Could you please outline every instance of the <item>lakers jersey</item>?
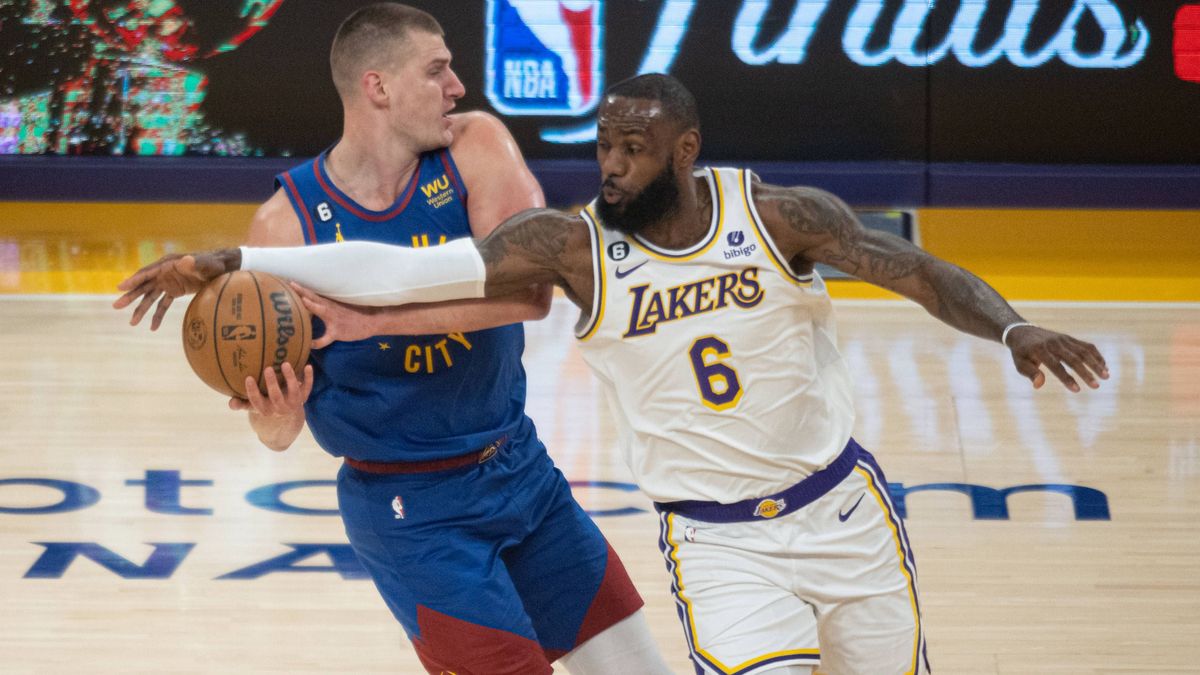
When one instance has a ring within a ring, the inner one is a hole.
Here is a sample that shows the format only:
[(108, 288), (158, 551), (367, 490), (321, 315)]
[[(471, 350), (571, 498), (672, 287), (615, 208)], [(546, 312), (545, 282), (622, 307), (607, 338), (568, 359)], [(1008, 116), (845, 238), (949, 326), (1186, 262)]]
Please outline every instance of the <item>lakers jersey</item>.
[[(521, 361), (524, 341), (522, 325), (516, 324), (478, 331), (424, 336), (383, 335), (356, 342), (337, 342), (312, 354), (314, 385), (306, 407), (307, 424), (320, 445), (331, 454), (372, 462), (427, 461), (458, 455), (483, 447), (531, 422), (524, 416), (525, 375)], [(277, 177), (276, 184), (288, 195), (309, 244), (362, 240), (420, 247), (471, 236), (466, 205), (468, 195), (448, 149), (422, 154), (410, 182), (392, 206), (382, 211), (367, 210), (334, 184), (325, 169), (326, 153)]]
[(696, 172), (707, 181), (712, 197), (712, 217), (706, 237), (686, 250), (664, 250), (635, 235), (628, 236), (604, 226), (597, 217), (594, 202), (581, 213), (591, 229), (595, 288), (590, 320), (577, 330), (582, 354), (605, 386), (608, 402), (618, 421), (621, 447), (639, 486), (655, 501), (703, 500), (727, 503), (776, 492), (795, 483), (834, 460), (849, 440), (854, 420), (850, 374), (837, 348), (829, 296), (819, 274), (796, 275), (771, 241), (750, 197), (750, 171), (711, 167)]

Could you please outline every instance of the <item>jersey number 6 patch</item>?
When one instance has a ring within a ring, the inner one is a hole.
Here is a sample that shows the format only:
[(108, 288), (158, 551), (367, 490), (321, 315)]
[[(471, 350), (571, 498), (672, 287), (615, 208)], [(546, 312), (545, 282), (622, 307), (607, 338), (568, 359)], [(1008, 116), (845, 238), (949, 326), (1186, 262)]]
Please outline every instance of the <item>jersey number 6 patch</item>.
[(742, 388), (735, 370), (724, 362), (732, 355), (728, 344), (714, 336), (708, 336), (697, 339), (688, 351), (703, 404), (714, 410), (724, 410), (734, 407), (741, 398)]

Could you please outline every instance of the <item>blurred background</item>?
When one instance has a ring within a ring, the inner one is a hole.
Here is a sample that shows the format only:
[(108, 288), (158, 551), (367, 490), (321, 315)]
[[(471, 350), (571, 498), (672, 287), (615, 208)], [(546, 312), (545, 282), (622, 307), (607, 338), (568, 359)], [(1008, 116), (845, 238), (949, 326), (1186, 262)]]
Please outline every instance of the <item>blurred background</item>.
[[(459, 109), (483, 109), (505, 118), (554, 206), (570, 208), (590, 201), (597, 183), (593, 159), (594, 113), (604, 87), (643, 72), (670, 72), (686, 82), (701, 105), (705, 163), (750, 165), (768, 182), (813, 185), (831, 190), (857, 207), (867, 223), (911, 237), (930, 250), (976, 270), (1008, 293), (1030, 298), (1187, 300), (1200, 298), (1194, 277), (1200, 235), (1200, 3), (1139, 0), (758, 0), (701, 3), (696, 0), (414, 0), (441, 20), (467, 93)], [(270, 196), (273, 174), (334, 144), (340, 129), (340, 107), (328, 73), (327, 48), (338, 25), (362, 0), (0, 0), (0, 233), (0, 293), (107, 291), (123, 271), (177, 247), (218, 246), (240, 240), (254, 204)], [(881, 297), (879, 292), (846, 284), (846, 297)], [(1141, 284), (1110, 283), (1114, 271)], [(1084, 281), (1062, 280), (1067, 265)]]

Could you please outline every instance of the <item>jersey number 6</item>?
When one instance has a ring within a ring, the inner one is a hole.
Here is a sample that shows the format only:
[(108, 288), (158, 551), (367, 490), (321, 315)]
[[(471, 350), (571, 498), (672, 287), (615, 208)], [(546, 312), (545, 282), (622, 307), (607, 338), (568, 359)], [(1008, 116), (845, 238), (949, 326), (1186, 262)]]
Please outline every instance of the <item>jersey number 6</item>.
[(734, 407), (740, 399), (742, 390), (736, 371), (724, 363), (731, 354), (728, 344), (712, 335), (697, 339), (688, 351), (702, 401), (706, 406), (714, 410), (724, 410)]

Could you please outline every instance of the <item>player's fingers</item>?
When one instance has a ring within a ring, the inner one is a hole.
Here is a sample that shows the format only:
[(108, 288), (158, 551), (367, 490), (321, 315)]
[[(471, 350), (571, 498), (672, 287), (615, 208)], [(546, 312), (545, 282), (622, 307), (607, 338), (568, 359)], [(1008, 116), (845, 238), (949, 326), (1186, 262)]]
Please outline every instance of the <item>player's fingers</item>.
[(1075, 379), (1070, 374), (1063, 365), (1063, 362), (1055, 355), (1051, 353), (1048, 358), (1044, 359), (1043, 363), (1070, 391), (1075, 392), (1081, 391), (1079, 385)]
[(151, 326), (152, 331), (157, 330), (161, 324), (164, 317), (167, 311), (175, 298), (169, 295), (164, 295), (159, 301), (152, 319)]
[(327, 314), (329, 310), (327, 305), (316, 298), (316, 296), (305, 295), (301, 294), (301, 301), (313, 315), (323, 320), (327, 320)]
[(324, 333), (321, 336), (314, 339), (311, 344), (311, 349), (321, 349), (331, 344), (337, 340), (330, 329), (329, 324), (326, 324)]
[(151, 292), (150, 289), (138, 288), (124, 294), (114, 301), (113, 306), (114, 309), (122, 309), (141, 299), (146, 295)]
[(1019, 373), (1031, 380), (1035, 389), (1040, 388), (1044, 382), (1044, 375), (1036, 362), (1030, 359), (1020, 358), (1022, 359), (1014, 359), (1014, 363)]
[(1062, 359), (1090, 388), (1095, 389), (1099, 387), (1099, 383), (1097, 380), (1098, 371), (1094, 370), (1084, 357), (1083, 353), (1072, 345), (1070, 349), (1065, 350)]
[(280, 383), (273, 367), (264, 368), (263, 381), (267, 391), (267, 395), (271, 403), (274, 410), (281, 412), (282, 407), (286, 406), (286, 399), (281, 389)]
[(283, 378), (283, 391), (290, 405), (293, 403), (297, 393), (301, 390), (301, 385), (297, 377), (294, 369), (290, 362), (285, 361), (280, 368)]
[(136, 291), (131, 290), (126, 292), (119, 297), (111, 304), (114, 309), (122, 309), (131, 304), (138, 295)]
[(156, 292), (148, 292), (135, 309), (131, 318), (130, 325), (138, 325), (142, 319), (152, 306), (154, 302), (160, 295)]
[(320, 296), (306, 287), (294, 281), (289, 281), (290, 287), (302, 298), (308, 298), (314, 300), (319, 300)]
[(124, 293), (118, 300), (114, 302), (114, 307), (119, 309), (129, 305), (134, 301), (156, 291), (156, 287), (152, 280), (148, 280), (139, 284)]
[(235, 411), (250, 410), (251, 406), (248, 400), (236, 397), (231, 397), (228, 403), (230, 409)]
[(118, 290), (128, 290), (142, 285), (153, 280), (162, 270), (164, 266), (181, 257), (179, 254), (167, 254), (155, 261), (142, 267), (129, 277), (118, 284)]
[(122, 281), (118, 283), (117, 289), (124, 291), (129, 291), (137, 288), (144, 284), (149, 279), (154, 275), (150, 270), (150, 266), (141, 269)]
[(247, 401), (250, 407), (253, 411), (264, 415), (269, 414), (269, 403), (260, 392), (257, 382), (251, 376), (247, 376), (244, 382), (244, 386), (247, 397)]
[(1045, 377), (1044, 373), (1039, 370), (1031, 379), (1034, 389), (1040, 389), (1045, 383)]
[(307, 400), (307, 399), (311, 393), (313, 386), (313, 368), (311, 364), (305, 366), (304, 373), (304, 378), (302, 384), (302, 388), (303, 400)]
[(1098, 376), (1103, 379), (1108, 379), (1109, 374), (1106, 362), (1103, 356), (1095, 346), (1091, 343), (1081, 342), (1081, 354), (1083, 359)]

